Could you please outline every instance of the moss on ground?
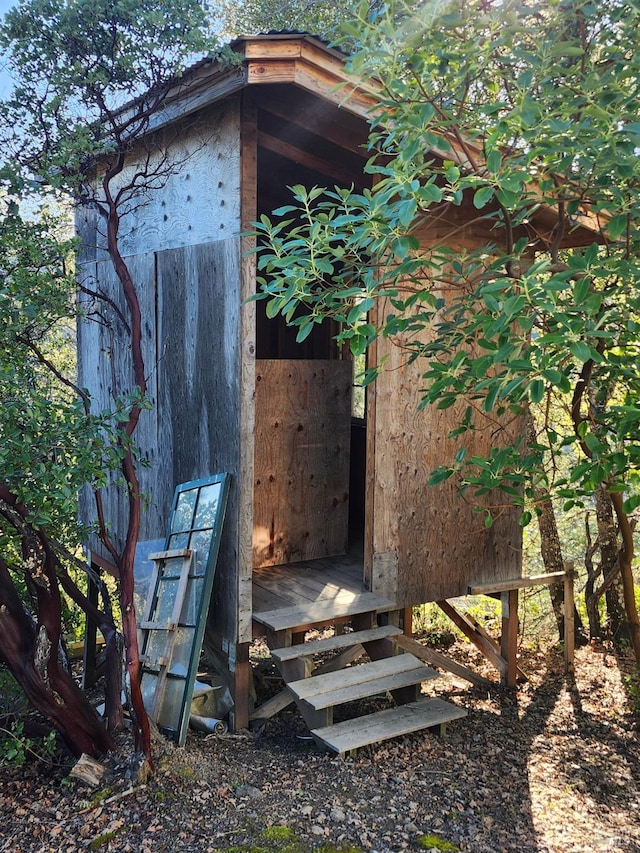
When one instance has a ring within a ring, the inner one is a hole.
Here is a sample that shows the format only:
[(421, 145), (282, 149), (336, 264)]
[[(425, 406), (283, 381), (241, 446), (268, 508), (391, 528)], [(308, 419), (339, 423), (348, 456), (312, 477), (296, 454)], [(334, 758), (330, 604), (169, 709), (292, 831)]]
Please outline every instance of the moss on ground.
[(343, 845), (335, 846), (324, 842), (320, 847), (313, 846), (297, 838), (293, 830), (283, 825), (272, 825), (264, 829), (260, 834), (256, 843), (226, 848), (219, 848), (215, 853), (365, 853), (360, 848), (349, 845)]
[(456, 845), (451, 842), (432, 834), (427, 835), (423, 835), (418, 838), (418, 843), (421, 848), (428, 850), (434, 850), (442, 851), (442, 853), (460, 853), (460, 849)]

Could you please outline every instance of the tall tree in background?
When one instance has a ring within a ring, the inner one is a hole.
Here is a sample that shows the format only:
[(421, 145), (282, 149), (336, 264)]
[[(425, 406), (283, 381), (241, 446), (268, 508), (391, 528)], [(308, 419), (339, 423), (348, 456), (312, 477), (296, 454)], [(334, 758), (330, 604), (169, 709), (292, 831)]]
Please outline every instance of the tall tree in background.
[[(350, 68), (364, 79), (376, 79), (379, 104), (370, 135), (372, 191), (357, 195), (347, 188), (324, 191), (295, 187), (291, 204), (258, 224), (263, 290), (271, 314), (281, 311), (297, 328), (301, 340), (327, 315), (343, 323), (341, 337), (358, 355), (379, 335), (389, 337), (423, 366), (424, 391), (420, 404), (442, 408), (464, 404), (457, 435), (476, 429), (478, 413), (495, 418), (496, 446), (488, 457), (469, 456), (464, 448), (432, 475), (432, 482), (454, 477), (467, 498), (500, 489), (505, 500), (521, 504), (523, 525), (550, 500), (559, 500), (566, 510), (594, 505), (596, 493), (605, 497), (615, 523), (615, 563), (598, 585), (600, 595), (620, 576), (629, 637), (640, 664), (640, 634), (633, 577), (635, 508), (639, 505), (640, 352), (640, 178), (638, 100), (640, 93), (640, 59), (636, 47), (640, 12), (636, 3), (622, 0), (561, 0), (547, 5), (493, 0), (411, 4), (396, 0), (372, 16), (364, 4), (344, 31), (359, 46)], [(437, 221), (460, 205), (468, 205), (479, 221), (491, 223), (495, 237), (478, 251), (454, 252), (443, 244), (424, 252), (412, 231), (427, 218)], [(499, 424), (536, 410), (535, 440), (510, 441)], [(581, 225), (592, 231), (592, 241), (583, 248), (564, 249), (569, 234)], [(380, 326), (369, 323), (367, 312), (380, 297), (387, 301)], [(309, 310), (296, 315), (300, 302)]]
[[(172, 166), (148, 132), (168, 93), (179, 89), (181, 72), (196, 53), (207, 48), (205, 13), (197, 0), (173, 0), (165, 5), (149, 0), (24, 0), (5, 17), (0, 34), (16, 83), (14, 95), (2, 105), (0, 133), (5, 155), (24, 180), (37, 181), (45, 191), (57, 190), (77, 205), (96, 209), (103, 224), (106, 248), (120, 283), (124, 308), (119, 315), (128, 335), (128, 352), (118, 354), (131, 360), (132, 387), (120, 390), (111, 418), (111, 442), (100, 448), (85, 479), (94, 487), (100, 538), (118, 571), (122, 625), (133, 712), (135, 748), (150, 760), (150, 733), (139, 685), (139, 662), (134, 604), (134, 559), (140, 523), (141, 499), (136, 470), (134, 433), (146, 400), (146, 373), (141, 344), (142, 317), (136, 284), (118, 246), (121, 218), (134, 207), (143, 204), (145, 195), (161, 187)], [(128, 530), (112, 531), (103, 510), (100, 488), (106, 483), (102, 466), (117, 467), (128, 502)], [(78, 419), (88, 425), (93, 417), (87, 393), (77, 388)], [(126, 170), (128, 153), (138, 146), (147, 152), (146, 164), (132, 173)], [(57, 649), (48, 625), (37, 626), (47, 634), (47, 641), (39, 644), (51, 660)], [(35, 529), (44, 531), (48, 519), (34, 515), (28, 504), (25, 509)], [(82, 747), (84, 751), (99, 751), (105, 745), (96, 739), (93, 750)], [(73, 742), (73, 725), (65, 724), (67, 737)], [(26, 643), (24, 653), (35, 654), (34, 643)], [(91, 294), (99, 302), (102, 297), (98, 292)]]

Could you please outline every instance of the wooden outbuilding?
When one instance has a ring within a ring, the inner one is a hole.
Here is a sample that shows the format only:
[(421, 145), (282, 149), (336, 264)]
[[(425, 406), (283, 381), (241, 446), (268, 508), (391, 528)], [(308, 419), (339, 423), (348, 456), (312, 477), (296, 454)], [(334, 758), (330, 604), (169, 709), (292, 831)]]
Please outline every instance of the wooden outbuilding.
[[(218, 471), (232, 475), (207, 631), (207, 646), (215, 647), (228, 672), (235, 705), (231, 724), (246, 727), (251, 708), (249, 648), (255, 636), (268, 636), (287, 679), (299, 683), (310, 671), (310, 651), (299, 657), (293, 651), (307, 628), (347, 622), (366, 632), (361, 641), (378, 667), (393, 643), (408, 646), (411, 606), (466, 595), (469, 588), (513, 590), (522, 576), (519, 512), (506, 508), (488, 529), (451, 482), (429, 488), (429, 473), (450, 456), (454, 411), (419, 410), (420, 368), (406, 365), (400, 349), (381, 339), (372, 357), (388, 357), (385, 371), (367, 391), (364, 409), (353, 411), (355, 371), (350, 355), (335, 345), (335, 329), (327, 322), (300, 346), (281, 319), (268, 320), (262, 302), (249, 301), (256, 288), (255, 260), (247, 233), (257, 218), (289, 200), (288, 185), (363, 186), (372, 92), (354, 85), (345, 72), (343, 56), (309, 35), (284, 34), (241, 38), (232, 45), (242, 62), (231, 69), (202, 61), (191, 70), (158, 119), (154, 133), (164, 140), (172, 165), (161, 187), (122, 219), (120, 247), (135, 277), (142, 303), (144, 347), (152, 409), (144, 412), (136, 436), (146, 465), (139, 470), (146, 501), (140, 538), (154, 541), (165, 535), (174, 486)], [(131, 382), (118, 357), (118, 339), (125, 339), (119, 316), (105, 303), (101, 323), (82, 322), (79, 334), (80, 382), (90, 390), (97, 410), (111, 406), (114, 397), (131, 389)], [(425, 245), (444, 240), (462, 249), (487, 243), (490, 227), (463, 205), (425, 224), (419, 234)], [(87, 213), (78, 225), (83, 242), (79, 274), (116, 301), (120, 299), (98, 219)], [(312, 702), (302, 686), (295, 695), (311, 726), (331, 722), (321, 704)], [(105, 509), (117, 541), (126, 498), (112, 490)], [(344, 661), (355, 659), (344, 635), (335, 635), (332, 647)], [(411, 682), (395, 675), (387, 685), (405, 702)], [(554, 230), (553, 215), (541, 212), (535, 231)], [(496, 438), (489, 427), (472, 439), (487, 449)], [(91, 542), (92, 559), (105, 563), (99, 544)], [(83, 521), (92, 521), (92, 503), (82, 503)], [(349, 738), (337, 750), (352, 748)]]

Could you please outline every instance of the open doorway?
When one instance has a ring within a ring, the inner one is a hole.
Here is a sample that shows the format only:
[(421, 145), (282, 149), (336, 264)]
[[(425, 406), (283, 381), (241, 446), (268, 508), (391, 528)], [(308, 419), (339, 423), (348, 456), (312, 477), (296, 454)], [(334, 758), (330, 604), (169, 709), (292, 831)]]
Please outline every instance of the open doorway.
[[(256, 410), (254, 508), (254, 569), (349, 555), (363, 566), (366, 456), (366, 420), (362, 389), (356, 378), (363, 365), (354, 362), (348, 349), (338, 347), (335, 338), (338, 328), (330, 320), (316, 327), (302, 344), (295, 343), (296, 329), (288, 327), (282, 317), (267, 318), (264, 302), (258, 302), (256, 324)], [(289, 186), (299, 183), (309, 187), (343, 184), (346, 170), (353, 172), (353, 182), (362, 188), (364, 159), (293, 124), (274, 123), (272, 116), (259, 110), (258, 185), (257, 190), (258, 214), (267, 213), (291, 201)], [(338, 174), (330, 174), (334, 163)]]

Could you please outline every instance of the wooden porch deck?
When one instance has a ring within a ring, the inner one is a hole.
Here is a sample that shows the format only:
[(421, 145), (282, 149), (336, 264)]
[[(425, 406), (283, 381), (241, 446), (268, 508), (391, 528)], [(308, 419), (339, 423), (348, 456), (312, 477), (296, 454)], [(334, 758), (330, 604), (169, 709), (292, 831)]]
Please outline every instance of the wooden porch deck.
[(361, 554), (354, 553), (341, 556), (263, 568), (254, 569), (252, 587), (254, 616), (268, 611), (295, 606), (303, 607), (318, 602), (337, 602), (344, 603), (366, 591), (363, 579), (363, 559)]

